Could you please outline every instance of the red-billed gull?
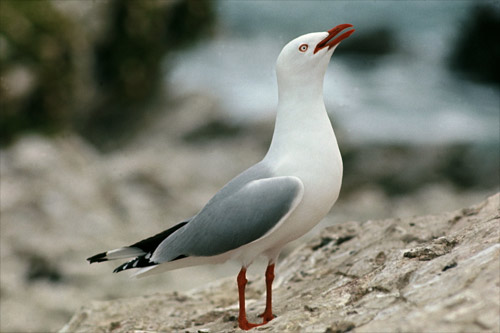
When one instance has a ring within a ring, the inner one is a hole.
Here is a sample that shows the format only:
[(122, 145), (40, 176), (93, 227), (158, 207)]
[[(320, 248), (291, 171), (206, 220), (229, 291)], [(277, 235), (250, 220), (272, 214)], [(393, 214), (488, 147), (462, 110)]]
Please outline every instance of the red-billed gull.
[[(272, 311), (272, 285), (276, 260), (283, 246), (303, 235), (316, 225), (329, 211), (337, 199), (341, 187), (343, 167), (338, 144), (324, 105), (323, 96), (323, 79), (331, 56), (339, 43), (353, 33), (354, 29), (339, 33), (353, 25), (341, 24), (326, 32), (309, 33), (293, 40), (284, 47), (278, 58), (276, 67), (279, 97), (275, 127), (271, 145), (263, 160), (246, 170), (228, 183), (194, 216), (154, 236), (125, 247), (98, 254), (88, 259), (90, 263), (134, 257), (133, 259), (115, 269), (116, 272), (137, 267), (136, 276), (143, 276), (168, 270), (206, 263), (219, 263), (231, 259), (240, 260), (242, 267), (237, 279), (239, 294), (239, 328), (246, 330), (265, 324), (274, 318)], [(249, 323), (246, 317), (245, 304), (246, 269), (259, 254), (268, 258), (268, 266), (265, 274), (267, 290), (266, 307), (262, 317), (262, 323)]]

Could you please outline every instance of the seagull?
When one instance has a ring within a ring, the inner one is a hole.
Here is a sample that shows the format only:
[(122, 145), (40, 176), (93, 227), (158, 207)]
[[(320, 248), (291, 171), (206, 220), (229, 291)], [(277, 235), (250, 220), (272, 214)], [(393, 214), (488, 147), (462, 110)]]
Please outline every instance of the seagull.
[[(239, 299), (239, 328), (246, 330), (266, 324), (274, 318), (272, 307), (272, 287), (275, 264), (284, 245), (302, 236), (315, 226), (329, 211), (338, 198), (341, 186), (343, 170), (342, 159), (336, 138), (324, 104), (323, 95), (323, 80), (330, 58), (341, 41), (347, 38), (355, 31), (350, 24), (341, 24), (325, 32), (319, 32), (302, 35), (285, 45), (278, 57), (276, 65), (279, 98), (274, 131), (269, 150), (262, 160), (237, 176), (220, 189), (196, 215), (179, 223), (160, 233), (131, 245), (97, 254), (87, 259), (90, 263), (119, 259), (133, 258), (113, 271), (118, 272), (130, 269), (140, 269), (133, 275), (140, 277), (161, 272), (195, 265), (221, 263), (231, 259), (239, 261), (242, 267), (237, 277)], [(268, 265), (265, 273), (266, 287), (266, 304), (261, 323), (250, 323), (246, 316), (245, 303), (246, 269), (260, 254), (268, 259)]]

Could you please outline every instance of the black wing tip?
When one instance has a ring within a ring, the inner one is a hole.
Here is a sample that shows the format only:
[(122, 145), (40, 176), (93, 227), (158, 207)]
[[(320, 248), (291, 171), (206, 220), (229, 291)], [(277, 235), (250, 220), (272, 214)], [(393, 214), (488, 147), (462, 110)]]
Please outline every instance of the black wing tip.
[[(118, 273), (125, 270), (133, 268), (140, 268), (140, 267), (137, 267), (137, 265), (141, 258), (139, 257), (136, 258), (121, 265), (117, 267), (113, 270), (113, 273)], [(134, 263), (135, 263), (135, 267), (134, 267)], [(144, 266), (140, 266), (142, 267)]]
[(118, 267), (113, 270), (113, 273), (118, 273), (126, 269), (127, 268), (125, 268), (127, 264), (124, 264)]
[(107, 252), (103, 252), (88, 258), (85, 260), (89, 261), (90, 264), (97, 262), (97, 263), (107, 261), (109, 260), (106, 258)]
[(132, 268), (137, 268), (132, 265), (140, 260), (139, 256), (138, 258), (133, 259), (117, 267), (113, 270), (113, 273), (118, 273), (125, 270)]
[(137, 257), (121, 265), (114, 269), (113, 273), (118, 273), (125, 270), (132, 269), (136, 269), (141, 268), (158, 265), (158, 263), (156, 262), (151, 261), (148, 259), (146, 259), (146, 255), (142, 255), (142, 256)]

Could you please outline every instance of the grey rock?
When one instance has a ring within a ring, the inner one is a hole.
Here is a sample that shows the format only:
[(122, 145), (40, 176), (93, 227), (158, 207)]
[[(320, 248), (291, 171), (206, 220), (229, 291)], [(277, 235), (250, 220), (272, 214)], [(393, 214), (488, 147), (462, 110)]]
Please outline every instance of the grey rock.
[[(186, 291), (231, 275), (227, 303), (236, 308), (234, 279), (239, 269), (237, 262), (214, 266), (200, 266), (131, 281), (126, 274), (111, 274), (116, 262), (89, 266), (85, 259), (95, 253), (128, 244), (157, 233), (196, 213), (219, 188), (240, 172), (260, 159), (266, 151), (273, 121), (252, 124), (234, 137), (221, 137), (194, 144), (182, 140), (186, 133), (196, 132), (207, 118), (210, 122), (222, 119), (216, 101), (202, 94), (179, 100), (175, 107), (162, 117), (152, 121), (147, 130), (125, 149), (108, 154), (102, 154), (72, 132), (53, 137), (25, 136), (8, 148), (0, 150), (0, 267), (1, 273), (0, 332), (53, 332), (59, 330), (83, 304), (88, 304), (93, 300), (106, 300), (177, 291), (178, 301), (184, 299)], [(286, 247), (283, 252), (283, 258), (309, 240), (308, 247), (315, 252), (332, 247), (342, 249), (356, 242), (362, 223), (349, 222), (428, 214), (455, 210), (483, 200), (498, 190), (460, 191), (446, 183), (436, 182), (409, 194), (390, 196), (374, 184), (343, 192), (331, 213), (309, 234)], [(387, 236), (378, 235), (390, 243), (397, 234), (406, 246), (400, 248), (406, 252), (427, 246), (426, 242), (446, 235), (441, 229), (431, 228), (432, 232), (424, 234), (423, 227), (415, 223), (409, 228), (401, 228), (399, 219), (387, 221)], [(335, 272), (336, 283), (370, 270), (372, 266), (392, 260), (389, 252), (380, 247), (379, 251), (351, 265), (340, 264)], [(446, 254), (429, 261), (446, 259), (441, 271), (447, 274), (460, 268), (460, 261)], [(264, 287), (260, 279), (249, 279), (256, 287), (249, 288), (247, 297), (263, 301)], [(293, 272), (293, 282), (307, 281), (312, 268), (302, 267), (299, 272)], [(266, 263), (263, 259), (252, 265), (248, 273), (263, 275)], [(459, 223), (462, 216), (473, 216), (474, 209), (467, 209), (450, 219), (450, 224)], [(237, 311), (224, 311), (225, 323), (233, 324)], [(350, 322), (338, 319), (323, 325), (317, 330), (336, 329), (335, 323)], [(322, 231), (325, 227), (341, 224), (336, 234)], [(320, 309), (317, 305), (304, 302), (315, 316)], [(350, 249), (355, 257), (367, 250)], [(281, 266), (281, 277), (291, 267)], [(281, 317), (284, 311), (277, 305), (276, 314)], [(432, 248), (435, 253), (442, 244), (434, 244)], [(203, 114), (196, 122), (188, 119)], [(119, 322), (115, 320), (111, 328), (117, 329)], [(356, 169), (348, 172), (358, 174)]]
[[(480, 204), (454, 212), (436, 215), (339, 224), (324, 229), (320, 235), (298, 247), (279, 264), (274, 289), (274, 312), (278, 318), (254, 331), (348, 332), (397, 332), (436, 331), (443, 332), (500, 331), (498, 316), (500, 309), (500, 218), (499, 213), (500, 195), (498, 193)], [(235, 279), (231, 278), (185, 293), (166, 293), (109, 301), (96, 301), (85, 305), (60, 332), (125, 332), (140, 331), (167, 332), (174, 331), (197, 332), (237, 332), (237, 291)], [(250, 283), (247, 292), (247, 309), (251, 320), (258, 321), (257, 315), (264, 307), (264, 276), (249, 277)]]

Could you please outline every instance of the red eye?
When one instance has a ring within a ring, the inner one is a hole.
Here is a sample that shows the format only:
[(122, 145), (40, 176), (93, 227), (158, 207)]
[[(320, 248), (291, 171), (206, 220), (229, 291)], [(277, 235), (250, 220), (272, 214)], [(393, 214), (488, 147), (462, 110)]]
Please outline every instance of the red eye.
[(304, 52), (306, 52), (308, 48), (308, 45), (307, 44), (303, 44), (299, 46), (299, 51)]

